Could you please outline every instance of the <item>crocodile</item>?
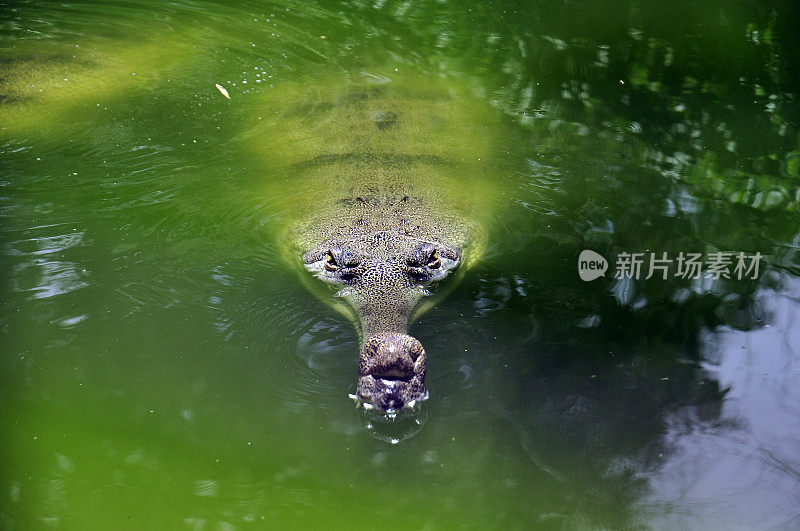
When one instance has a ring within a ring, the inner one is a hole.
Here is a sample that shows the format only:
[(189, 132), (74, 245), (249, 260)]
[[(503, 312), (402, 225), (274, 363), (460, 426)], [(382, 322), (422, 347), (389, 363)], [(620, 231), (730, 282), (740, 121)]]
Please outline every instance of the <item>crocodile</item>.
[(322, 81), (292, 84), (275, 90), (270, 96), (276, 109), (267, 126), (273, 158), (280, 159), (287, 179), (279, 181), (272, 194), (291, 204), (292, 222), (285, 233), (290, 255), (322, 282), (311, 287), (355, 322), (360, 341), (356, 395), (360, 404), (386, 412), (397, 412), (428, 397), (425, 385), (427, 354), (420, 341), (409, 334), (409, 323), (434, 304), (445, 291), (439, 287), (441, 281), (473, 264), (486, 244), (482, 226), (491, 209), (487, 159), (495, 148), (492, 110), (461, 83), (440, 76), (417, 73), (401, 75), (395, 72), (387, 76), (361, 73), (328, 77)]
[(24, 40), (16, 46), (2, 48), (0, 52), (0, 136), (35, 138), (69, 136), (75, 123), (81, 123), (95, 116), (89, 109), (100, 112), (106, 105), (116, 103), (137, 93), (152, 89), (166, 77), (165, 73), (178, 68), (183, 69), (196, 52), (193, 44), (200, 32), (194, 28), (148, 37), (138, 34), (129, 39), (124, 37), (100, 39), (87, 35), (77, 43), (56, 38)]

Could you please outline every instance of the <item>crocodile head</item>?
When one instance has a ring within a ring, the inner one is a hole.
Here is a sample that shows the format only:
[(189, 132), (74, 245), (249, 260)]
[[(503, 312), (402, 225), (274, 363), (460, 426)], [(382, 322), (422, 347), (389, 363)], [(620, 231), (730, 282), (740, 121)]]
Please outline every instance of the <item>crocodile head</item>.
[(322, 280), (338, 287), (337, 296), (343, 298), (354, 314), (361, 332), (361, 344), (358, 371), (357, 395), (360, 400), (384, 411), (396, 411), (425, 397), (426, 354), (420, 342), (406, 333), (409, 321), (423, 297), (427, 295), (431, 283), (442, 279), (460, 263), (460, 251), (438, 241), (424, 240), (390, 231), (367, 234), (348, 239), (331, 239), (303, 255), (304, 266)]

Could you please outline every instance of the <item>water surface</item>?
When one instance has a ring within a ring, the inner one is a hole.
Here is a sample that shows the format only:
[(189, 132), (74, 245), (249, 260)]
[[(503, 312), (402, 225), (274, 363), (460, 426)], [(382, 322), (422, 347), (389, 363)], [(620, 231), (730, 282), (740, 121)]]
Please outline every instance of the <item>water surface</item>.
[[(225, 529), (275, 525), (342, 527), (733, 528), (792, 528), (800, 525), (800, 369), (798, 365), (800, 160), (797, 7), (787, 2), (689, 3), (637, 2), (387, 2), (334, 2), (101, 4), (18, 2), (0, 4), (0, 256), (2, 279), (0, 382), (0, 525), (5, 528), (162, 528)], [(323, 76), (423, 71), (470, 92), (492, 121), (500, 152), (482, 164), (501, 208), (487, 225), (488, 249), (449, 296), (411, 327), (429, 352), (427, 420), (415, 435), (395, 445), (373, 436), (347, 396), (355, 384), (357, 339), (353, 326), (307, 290), (281, 242), (280, 229), (293, 219), (288, 201), (302, 185), (276, 161), (291, 142), (275, 137), (253, 150), (254, 133), (275, 116), (275, 96), (286, 86)], [(763, 254), (760, 273), (749, 279), (616, 279), (612, 273), (589, 283), (578, 278), (577, 257), (586, 248), (612, 259), (621, 252)]]

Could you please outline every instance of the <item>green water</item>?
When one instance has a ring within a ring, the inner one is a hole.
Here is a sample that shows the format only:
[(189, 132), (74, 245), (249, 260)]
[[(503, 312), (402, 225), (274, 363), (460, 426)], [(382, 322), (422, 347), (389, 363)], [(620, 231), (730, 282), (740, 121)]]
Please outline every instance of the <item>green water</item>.
[[(800, 525), (800, 350), (800, 103), (800, 12), (791, 2), (376, 2), (201, 3), (0, 3), (0, 294), (0, 527), (11, 529), (230, 529), (259, 527), (412, 528), (793, 528)], [(288, 198), (301, 186), (275, 162), (292, 144), (275, 137), (253, 150), (252, 133), (275, 113), (266, 102), (287, 84), (324, 75), (392, 71), (428, 71), (470, 91), (493, 118), (501, 152), (485, 163), (488, 190), (500, 190), (502, 207), (486, 227), (488, 248), (449, 296), (410, 327), (428, 351), (426, 418), (419, 432), (395, 445), (375, 437), (347, 397), (355, 385), (358, 340), (352, 325), (306, 289), (297, 266), (287, 262), (277, 229), (292, 220), (292, 211), (272, 189), (284, 182)], [(622, 252), (763, 254), (760, 272), (751, 279), (614, 278), (580, 281), (576, 262), (585, 248), (611, 259)]]

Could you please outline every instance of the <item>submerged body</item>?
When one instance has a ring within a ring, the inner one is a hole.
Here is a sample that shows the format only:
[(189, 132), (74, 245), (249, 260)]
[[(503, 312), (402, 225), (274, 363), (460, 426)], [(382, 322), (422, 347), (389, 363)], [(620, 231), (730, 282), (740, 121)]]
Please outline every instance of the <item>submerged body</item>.
[(129, 38), (122, 36), (112, 39), (97, 38), (86, 35), (77, 43), (71, 38), (67, 41), (56, 39), (31, 40), (22, 46), (0, 49), (0, 135), (35, 137), (60, 135), (77, 121), (87, 120), (104, 109), (105, 105), (130, 98), (132, 94), (149, 89), (163, 80), (164, 73), (187, 63), (195, 53), (194, 43), (199, 33), (193, 28), (164, 35), (145, 37), (137, 33)]
[(346, 303), (338, 307), (354, 320), (361, 338), (357, 393), (359, 399), (385, 411), (398, 410), (425, 397), (426, 353), (419, 341), (407, 334), (409, 322), (422, 311), (435, 285), (456, 269), (474, 261), (483, 244), (480, 228), (489, 208), (488, 192), (483, 163), (491, 148), (489, 111), (445, 79), (424, 76), (394, 77), (359, 76), (356, 80), (340, 79), (316, 86), (294, 87), (293, 101), (286, 104), (271, 123), (270, 131), (285, 143), (280, 154), (290, 176), (279, 194), (293, 196), (298, 220), (287, 227), (290, 245), (307, 269), (334, 289), (334, 299)]

